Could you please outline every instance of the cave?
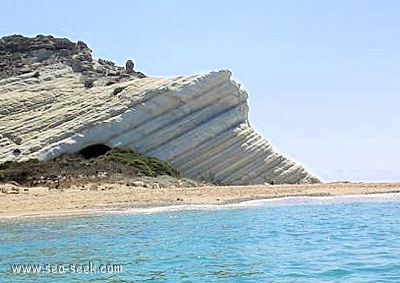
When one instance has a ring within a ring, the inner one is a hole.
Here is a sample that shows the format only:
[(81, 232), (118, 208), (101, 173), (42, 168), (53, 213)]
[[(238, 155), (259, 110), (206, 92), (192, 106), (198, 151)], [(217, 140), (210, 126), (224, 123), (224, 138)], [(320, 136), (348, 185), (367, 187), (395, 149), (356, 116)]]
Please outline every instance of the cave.
[(80, 150), (79, 153), (80, 154), (86, 159), (96, 158), (99, 156), (103, 155), (112, 149), (108, 146), (103, 144), (94, 144), (96, 145), (91, 145)]

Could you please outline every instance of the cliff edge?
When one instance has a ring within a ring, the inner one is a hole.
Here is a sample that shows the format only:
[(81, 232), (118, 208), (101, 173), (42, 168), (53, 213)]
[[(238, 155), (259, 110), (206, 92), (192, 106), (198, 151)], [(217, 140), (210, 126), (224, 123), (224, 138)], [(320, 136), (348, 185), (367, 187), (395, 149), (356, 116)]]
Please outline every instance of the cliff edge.
[(154, 156), (167, 161), (180, 171), (181, 175), (195, 179), (201, 179), (217, 183), (234, 185), (247, 184), (315, 183), (320, 181), (299, 165), (274, 151), (268, 142), (251, 128), (248, 121), (247, 93), (231, 79), (231, 74), (227, 69), (202, 75), (168, 78), (147, 77), (143, 73), (135, 71), (133, 62), (129, 60), (125, 67), (119, 67), (110, 61), (91, 58), (91, 50), (82, 42), (74, 43), (66, 39), (58, 39), (51, 36), (38, 36), (33, 38), (15, 35), (0, 38), (0, 162), (33, 158), (50, 160), (64, 153), (74, 153), (102, 146), (109, 147), (126, 146), (147, 155)]

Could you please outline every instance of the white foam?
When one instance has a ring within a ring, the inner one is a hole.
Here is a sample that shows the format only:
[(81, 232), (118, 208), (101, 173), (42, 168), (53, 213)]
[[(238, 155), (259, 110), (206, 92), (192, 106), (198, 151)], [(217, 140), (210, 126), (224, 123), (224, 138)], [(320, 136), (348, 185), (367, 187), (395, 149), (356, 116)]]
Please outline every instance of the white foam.
[(237, 209), (259, 206), (268, 206), (272, 207), (281, 206), (315, 205), (344, 204), (348, 203), (369, 202), (385, 202), (400, 201), (400, 193), (384, 193), (380, 194), (353, 195), (339, 196), (304, 196), (288, 197), (265, 199), (251, 200), (238, 203), (226, 204), (188, 204), (164, 206), (152, 207), (130, 207), (114, 210), (107, 211), (106, 214), (146, 214), (171, 212), (197, 210), (214, 210)]

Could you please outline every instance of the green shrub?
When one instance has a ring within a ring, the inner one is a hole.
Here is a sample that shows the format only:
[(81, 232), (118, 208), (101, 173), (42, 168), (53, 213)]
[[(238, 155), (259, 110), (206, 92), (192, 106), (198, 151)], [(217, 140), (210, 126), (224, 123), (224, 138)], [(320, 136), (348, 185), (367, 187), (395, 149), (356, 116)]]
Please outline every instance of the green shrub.
[(174, 168), (166, 162), (159, 159), (155, 157), (151, 157), (143, 155), (138, 152), (125, 147), (115, 147), (104, 155), (100, 157), (107, 161), (119, 162), (132, 167), (137, 170), (141, 173), (148, 176), (169, 175), (175, 177), (179, 177), (179, 172)]
[(113, 95), (116, 95), (124, 90), (126, 87), (116, 87), (113, 92)]
[(0, 170), (4, 170), (10, 168), (8, 167), (14, 166), (12, 165), (17, 162), (12, 161), (7, 161), (5, 162), (0, 164)]
[(167, 163), (157, 158), (153, 157), (147, 157), (147, 161), (149, 165), (156, 174), (157, 175), (168, 175), (172, 176), (177, 177), (179, 176), (179, 172), (174, 168)]
[(92, 88), (94, 85), (94, 80), (92, 79), (85, 79), (84, 84), (85, 88)]

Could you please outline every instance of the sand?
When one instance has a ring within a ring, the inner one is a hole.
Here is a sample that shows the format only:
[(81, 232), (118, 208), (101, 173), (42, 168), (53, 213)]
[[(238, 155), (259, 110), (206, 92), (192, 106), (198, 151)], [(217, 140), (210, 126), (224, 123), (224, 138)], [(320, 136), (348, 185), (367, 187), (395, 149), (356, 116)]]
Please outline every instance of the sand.
[(118, 184), (87, 184), (81, 187), (73, 187), (62, 191), (43, 187), (24, 188), (11, 185), (0, 185), (0, 219), (31, 217), (97, 214), (116, 209), (185, 205), (212, 205), (236, 203), (251, 200), (267, 199), (294, 196), (335, 196), (356, 195), (400, 192), (400, 183), (329, 183), (327, 184), (299, 185), (284, 185), (228, 186), (216, 186), (185, 188), (152, 188), (135, 187)]

